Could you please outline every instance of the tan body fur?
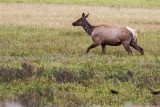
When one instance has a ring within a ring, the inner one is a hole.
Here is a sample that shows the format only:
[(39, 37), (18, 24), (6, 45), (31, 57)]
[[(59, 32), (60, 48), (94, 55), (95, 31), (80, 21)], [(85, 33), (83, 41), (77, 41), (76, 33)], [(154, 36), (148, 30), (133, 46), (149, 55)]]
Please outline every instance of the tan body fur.
[(124, 41), (131, 41), (132, 35), (133, 34), (124, 27), (114, 27), (105, 25), (101, 25), (96, 27), (95, 27), (91, 35), (92, 39), (95, 43), (99, 45), (102, 44), (115, 46), (119, 45)]

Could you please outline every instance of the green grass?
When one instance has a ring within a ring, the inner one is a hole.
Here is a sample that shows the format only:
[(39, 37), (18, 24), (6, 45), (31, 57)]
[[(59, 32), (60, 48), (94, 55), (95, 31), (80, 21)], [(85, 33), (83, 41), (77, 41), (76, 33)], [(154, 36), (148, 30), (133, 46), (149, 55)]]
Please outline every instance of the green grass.
[[(133, 49), (133, 55), (128, 56), (126, 50), (121, 46), (114, 47), (108, 46), (107, 49), (107, 55), (101, 55), (101, 48), (99, 47), (92, 49), (87, 55), (85, 52), (88, 46), (92, 43), (91, 39), (82, 29), (78, 30), (65, 29), (57, 29), (45, 27), (33, 26), (26, 26), (0, 25), (0, 66), (4, 66), (0, 71), (4, 74), (4, 78), (1, 73), (0, 80), (0, 98), (3, 99), (9, 98), (18, 95), (20, 98), (26, 96), (24, 99), (30, 99), (29, 102), (30, 102), (35, 98), (34, 93), (38, 96), (39, 105), (52, 104), (57, 104), (63, 106), (66, 104), (69, 105), (98, 105), (123, 106), (126, 102), (130, 101), (135, 104), (144, 105), (148, 103), (152, 105), (158, 104), (159, 100), (159, 96), (152, 96), (146, 88), (146, 87), (150, 87), (157, 90), (160, 89), (159, 85), (160, 77), (160, 55), (159, 51), (160, 39), (159, 31), (139, 32), (138, 41), (139, 45), (144, 48), (145, 55), (143, 56), (139, 53)], [(15, 75), (10, 72), (21, 72), (28, 71), (29, 67), (28, 69), (20, 65), (23, 63), (28, 63), (32, 65), (35, 69), (39, 69), (41, 66), (44, 70), (44, 73), (39, 77), (34, 73), (39, 71), (37, 70), (32, 70), (34, 74), (25, 79), (13, 76)], [(133, 72), (133, 77), (127, 81), (124, 79), (128, 71)], [(110, 93), (111, 88), (112, 89), (119, 91), (120, 95), (114, 95)], [(4, 71), (9, 72), (9, 74), (5, 74)], [(5, 76), (8, 77), (6, 82), (5, 80)], [(49, 89), (50, 94), (47, 93)], [(34, 100), (32, 103), (35, 104)]]
[(14, 3), (12, 2), (21, 3), (46, 3), (61, 4), (75, 4), (90, 5), (97, 5), (108, 6), (123, 7), (159, 7), (160, 5), (159, 0), (0, 0), (0, 2), (10, 2)]

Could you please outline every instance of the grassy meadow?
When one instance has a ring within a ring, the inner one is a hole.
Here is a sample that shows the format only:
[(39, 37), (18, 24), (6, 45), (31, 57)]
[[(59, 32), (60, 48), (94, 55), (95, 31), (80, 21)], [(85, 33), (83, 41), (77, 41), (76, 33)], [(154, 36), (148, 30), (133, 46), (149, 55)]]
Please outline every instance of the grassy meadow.
[[(137, 1), (139, 0), (132, 1), (136, 3), (139, 2), (144, 5), (142, 9), (138, 4), (134, 6), (127, 0), (121, 0), (118, 2), (103, 0), (94, 0), (93, 4), (90, 0), (67, 0), (62, 2), (62, 0), (52, 1), (35, 0), (28, 1), (14, 0), (12, 2), (8, 0), (3, 0), (0, 4), (0, 83), (0, 98), (3, 102), (6, 99), (12, 99), (20, 101), (29, 107), (34, 105), (36, 107), (48, 105), (49, 106), (54, 105), (60, 107), (67, 106), (65, 107), (90, 106), (101, 106), (122, 107), (126, 104), (131, 103), (135, 106), (154, 105), (160, 104), (160, 95), (152, 95), (147, 88), (149, 87), (155, 90), (160, 90), (160, 40), (160, 10), (158, 7), (158, 0), (149, 1), (145, 0)], [(102, 55), (100, 46), (93, 49), (87, 54), (85, 53), (87, 48), (92, 44), (92, 40), (84, 30), (80, 27), (73, 27), (71, 24), (80, 17), (83, 12), (89, 13), (88, 21), (93, 25), (104, 24), (122, 26), (129, 26), (138, 30), (138, 44), (144, 49), (145, 55), (141, 55), (136, 50), (132, 49), (133, 55), (128, 56), (128, 55), (123, 46), (111, 47), (113, 46), (107, 46), (107, 51), (106, 55)], [(119, 92), (119, 94), (114, 94), (109, 91), (111, 90), (115, 90)], [(84, 5), (67, 5), (68, 4), (86, 4)], [(100, 5), (106, 5), (102, 3), (104, 2), (109, 6), (97, 6)], [(60, 2), (66, 5), (58, 5)], [(41, 4), (32, 2), (42, 2)], [(131, 7), (140, 7), (138, 8), (129, 8)], [(119, 7), (121, 5), (125, 7)]]
[(160, 4), (159, 0), (0, 0), (0, 1), (4, 2), (19, 3), (41, 3), (56, 4), (74, 4), (78, 5), (76, 4), (85, 5), (93, 5), (100, 6), (98, 5), (106, 6), (121, 7), (149, 7), (147, 8), (152, 7), (159, 7), (160, 5)]

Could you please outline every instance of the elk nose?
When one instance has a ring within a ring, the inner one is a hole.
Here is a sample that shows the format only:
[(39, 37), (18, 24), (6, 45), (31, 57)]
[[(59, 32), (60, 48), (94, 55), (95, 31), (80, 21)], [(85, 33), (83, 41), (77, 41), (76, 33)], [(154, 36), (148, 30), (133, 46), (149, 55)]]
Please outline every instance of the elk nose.
[(73, 26), (76, 26), (74, 25), (76, 24), (72, 23)]

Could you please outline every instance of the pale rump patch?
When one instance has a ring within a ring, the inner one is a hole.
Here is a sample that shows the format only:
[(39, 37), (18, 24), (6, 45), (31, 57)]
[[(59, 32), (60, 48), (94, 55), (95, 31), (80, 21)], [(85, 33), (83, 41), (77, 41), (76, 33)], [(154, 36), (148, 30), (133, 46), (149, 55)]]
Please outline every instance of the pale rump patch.
[(129, 27), (125, 27), (132, 33), (134, 41), (136, 41), (137, 37), (137, 31), (136, 30)]

